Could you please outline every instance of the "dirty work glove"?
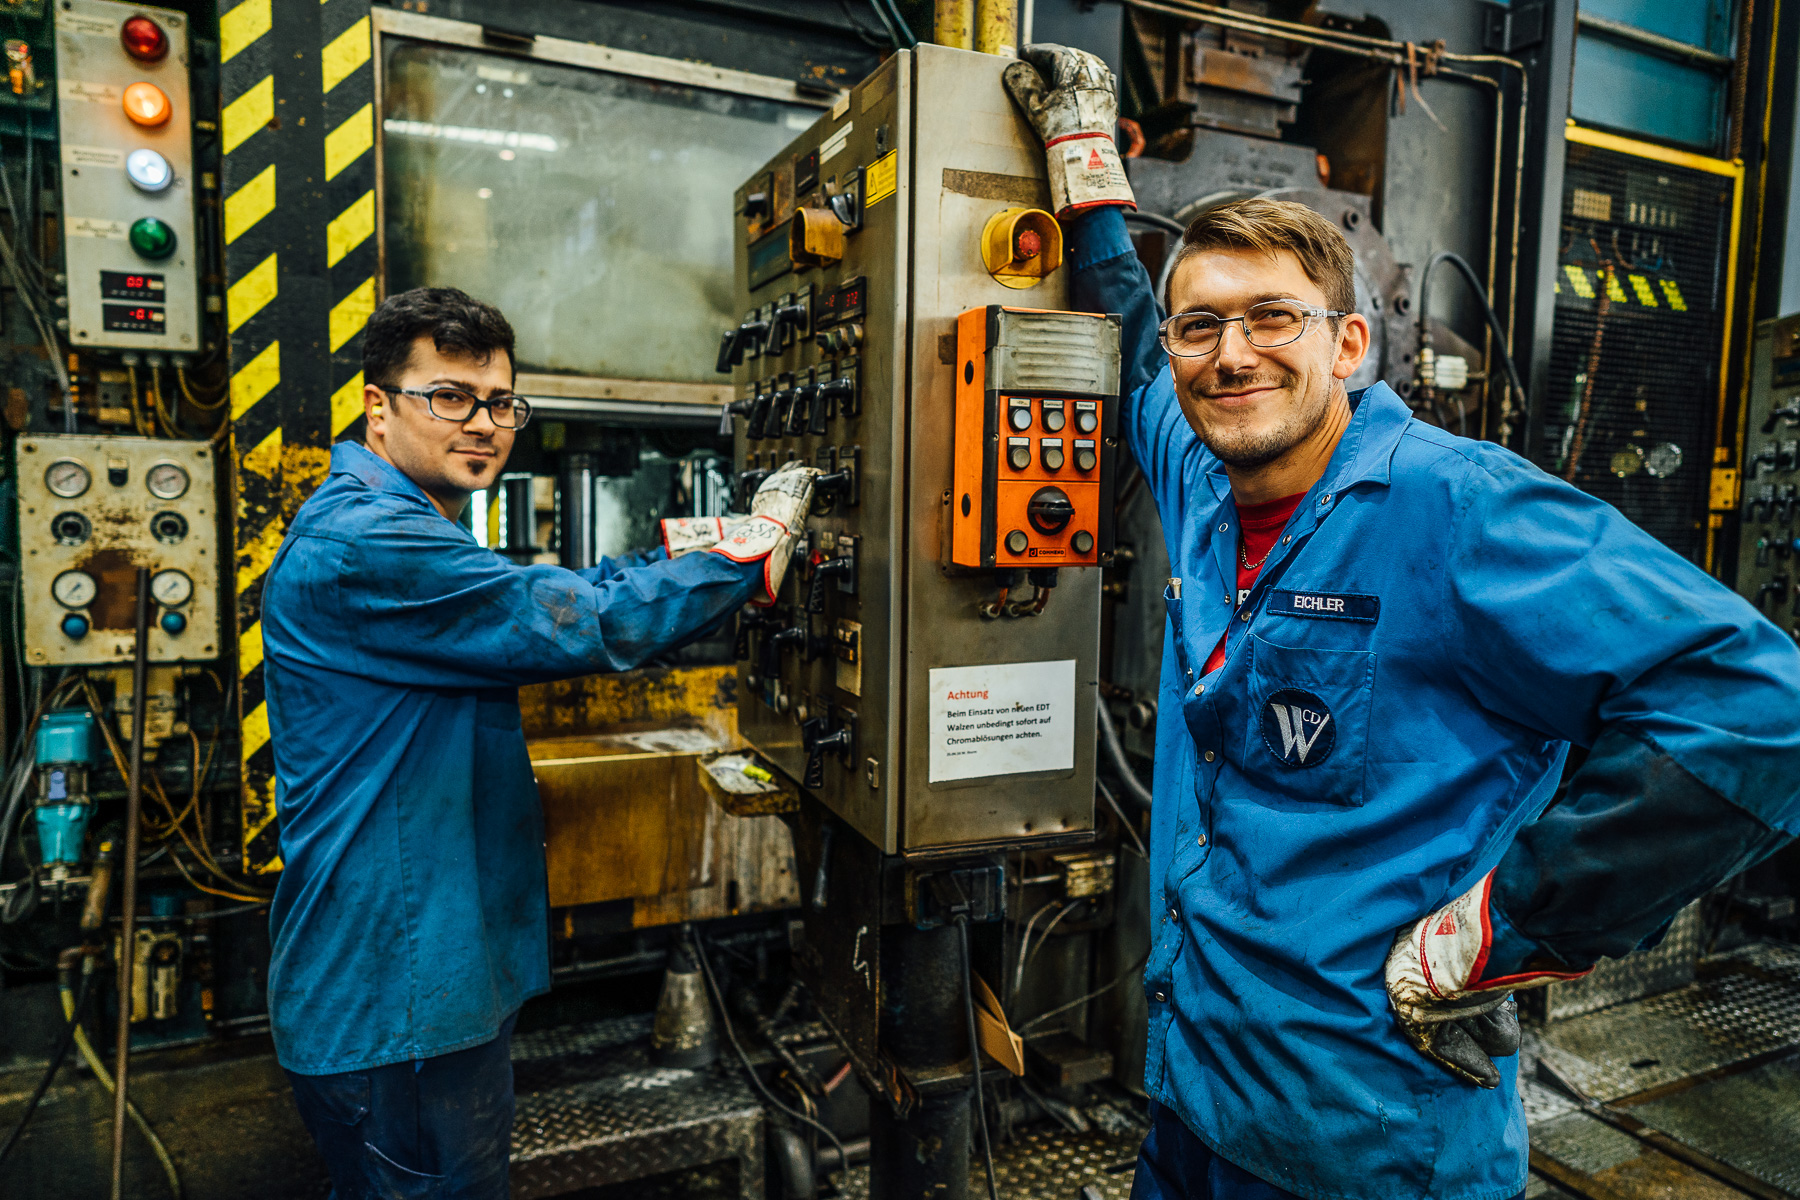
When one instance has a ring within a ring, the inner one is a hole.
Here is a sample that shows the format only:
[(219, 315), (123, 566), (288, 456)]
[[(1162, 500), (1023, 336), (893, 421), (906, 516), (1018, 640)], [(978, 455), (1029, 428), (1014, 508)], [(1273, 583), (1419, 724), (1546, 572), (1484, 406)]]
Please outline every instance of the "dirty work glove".
[(664, 519), (660, 522), (662, 542), (668, 558), (673, 559), (687, 553), (711, 548), (724, 537), (727, 527), (725, 519), (717, 517), (686, 517), (682, 518)]
[(1092, 208), (1112, 206), (1136, 207), (1134, 195), (1121, 165), (1114, 137), (1117, 114), (1117, 91), (1113, 76), (1102, 60), (1086, 51), (1045, 43), (1025, 45), (1022, 58), (1005, 68), (1003, 81), (1045, 144), (1053, 211), (1060, 221)]
[(752, 500), (750, 517), (730, 528), (709, 551), (741, 563), (762, 560), (764, 565), (762, 586), (750, 602), (761, 607), (773, 606), (795, 547), (803, 533), (815, 479), (822, 473), (816, 468), (792, 463), (773, 473), (759, 486)]
[(1397, 934), (1385, 965), (1386, 987), (1403, 1034), (1418, 1051), (1465, 1081), (1487, 1089), (1497, 1087), (1501, 1077), (1491, 1059), (1516, 1054), (1520, 1038), (1516, 1004), (1509, 993), (1585, 974), (1536, 971), (1489, 979), (1482, 978), (1493, 936), (1489, 902), (1492, 871), (1466, 893)]

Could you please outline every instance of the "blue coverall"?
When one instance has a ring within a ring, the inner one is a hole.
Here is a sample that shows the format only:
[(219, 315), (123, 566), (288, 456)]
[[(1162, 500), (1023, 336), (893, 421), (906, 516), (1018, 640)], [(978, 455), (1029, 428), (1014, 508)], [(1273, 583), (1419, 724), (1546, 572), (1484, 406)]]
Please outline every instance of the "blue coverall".
[(358, 444), (336, 445), (329, 478), (300, 509), (266, 578), (262, 622), (269, 727), (275, 759), (283, 870), (273, 904), (269, 1007), (278, 1060), (292, 1074), (323, 1077), (447, 1055), (491, 1042), (522, 1002), (549, 987), (548, 920), (541, 812), (521, 726), (517, 686), (632, 667), (714, 626), (752, 597), (764, 565), (701, 552), (666, 561), (662, 552), (581, 571), (512, 564), (440, 514), (405, 474)]
[[(1310, 1200), (1502, 1200), (1526, 1184), (1527, 1140), (1514, 1058), (1503, 1059), (1496, 1092), (1462, 1083), (1402, 1040), (1385, 992), (1384, 962), (1396, 932), (1459, 896), (1494, 868), (1494, 941), (1484, 978), (1501, 978), (1540, 958), (1576, 970), (1658, 940), (1679, 908), (1800, 833), (1800, 649), (1748, 604), (1603, 504), (1491, 443), (1464, 440), (1421, 422), (1381, 383), (1351, 397), (1355, 412), (1321, 480), (1305, 495), (1241, 607), (1235, 597), (1238, 521), (1227, 475), (1182, 416), (1156, 335), (1157, 303), (1115, 208), (1070, 223), (1076, 308), (1124, 315), (1124, 429), (1157, 503), (1172, 565), (1157, 730), (1151, 853), (1153, 943), (1143, 982), (1150, 1005), (1146, 1088), (1210, 1152), (1256, 1177)], [(1547, 812), (1571, 743), (1590, 749), (1561, 802)], [(1222, 635), (1229, 639), (1224, 665), (1207, 675), (1203, 667)], [(1160, 1195), (1153, 1172), (1140, 1171), (1138, 1196)]]

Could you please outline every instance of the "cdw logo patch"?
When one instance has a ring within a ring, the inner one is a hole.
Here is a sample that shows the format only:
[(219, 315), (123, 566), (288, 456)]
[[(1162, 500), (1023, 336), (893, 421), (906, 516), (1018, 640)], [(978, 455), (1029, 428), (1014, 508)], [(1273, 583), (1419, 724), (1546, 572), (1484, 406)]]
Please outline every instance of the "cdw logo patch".
[(1268, 697), (1261, 716), (1262, 733), (1269, 750), (1284, 764), (1297, 767), (1314, 767), (1329, 757), (1335, 743), (1335, 726), (1332, 713), (1317, 696), (1299, 689), (1280, 689)]

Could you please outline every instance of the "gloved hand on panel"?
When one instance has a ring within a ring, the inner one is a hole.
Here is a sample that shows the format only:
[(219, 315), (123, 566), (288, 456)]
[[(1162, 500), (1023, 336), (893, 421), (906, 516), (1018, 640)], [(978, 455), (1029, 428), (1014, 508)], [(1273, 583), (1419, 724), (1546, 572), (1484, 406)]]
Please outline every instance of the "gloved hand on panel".
[(1137, 207), (1113, 138), (1118, 106), (1115, 79), (1101, 58), (1081, 50), (1043, 42), (1024, 46), (1022, 59), (1006, 67), (1003, 81), (1045, 144), (1053, 211), (1060, 221), (1089, 209), (1107, 206)]
[(750, 517), (724, 531), (723, 537), (708, 550), (740, 563), (761, 559), (764, 563), (763, 585), (751, 603), (763, 607), (773, 606), (795, 547), (803, 533), (815, 481), (821, 473), (817, 468), (792, 463), (773, 473), (759, 487), (752, 500)]
[(1403, 1034), (1418, 1051), (1465, 1081), (1487, 1089), (1497, 1087), (1501, 1077), (1492, 1060), (1517, 1053), (1520, 1035), (1514, 991), (1577, 977), (1581, 972), (1534, 971), (1491, 979), (1482, 978), (1492, 940), (1492, 920), (1489, 906), (1492, 872), (1466, 893), (1397, 934), (1386, 962), (1386, 987)]
[(664, 519), (660, 522), (662, 542), (668, 557), (674, 559), (691, 552), (709, 549), (722, 540), (728, 527), (726, 517), (684, 517)]

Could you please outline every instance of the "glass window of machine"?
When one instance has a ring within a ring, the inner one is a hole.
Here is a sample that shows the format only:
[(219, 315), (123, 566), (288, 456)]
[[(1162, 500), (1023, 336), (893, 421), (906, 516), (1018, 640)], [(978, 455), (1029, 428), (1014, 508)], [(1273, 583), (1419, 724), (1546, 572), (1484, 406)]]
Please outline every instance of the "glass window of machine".
[(422, 285), (454, 285), (499, 306), (517, 327), (521, 370), (640, 380), (712, 382), (718, 334), (742, 316), (732, 310), (732, 188), (817, 118), (816, 108), (407, 39), (384, 37), (382, 113), (387, 285), (390, 293)]

